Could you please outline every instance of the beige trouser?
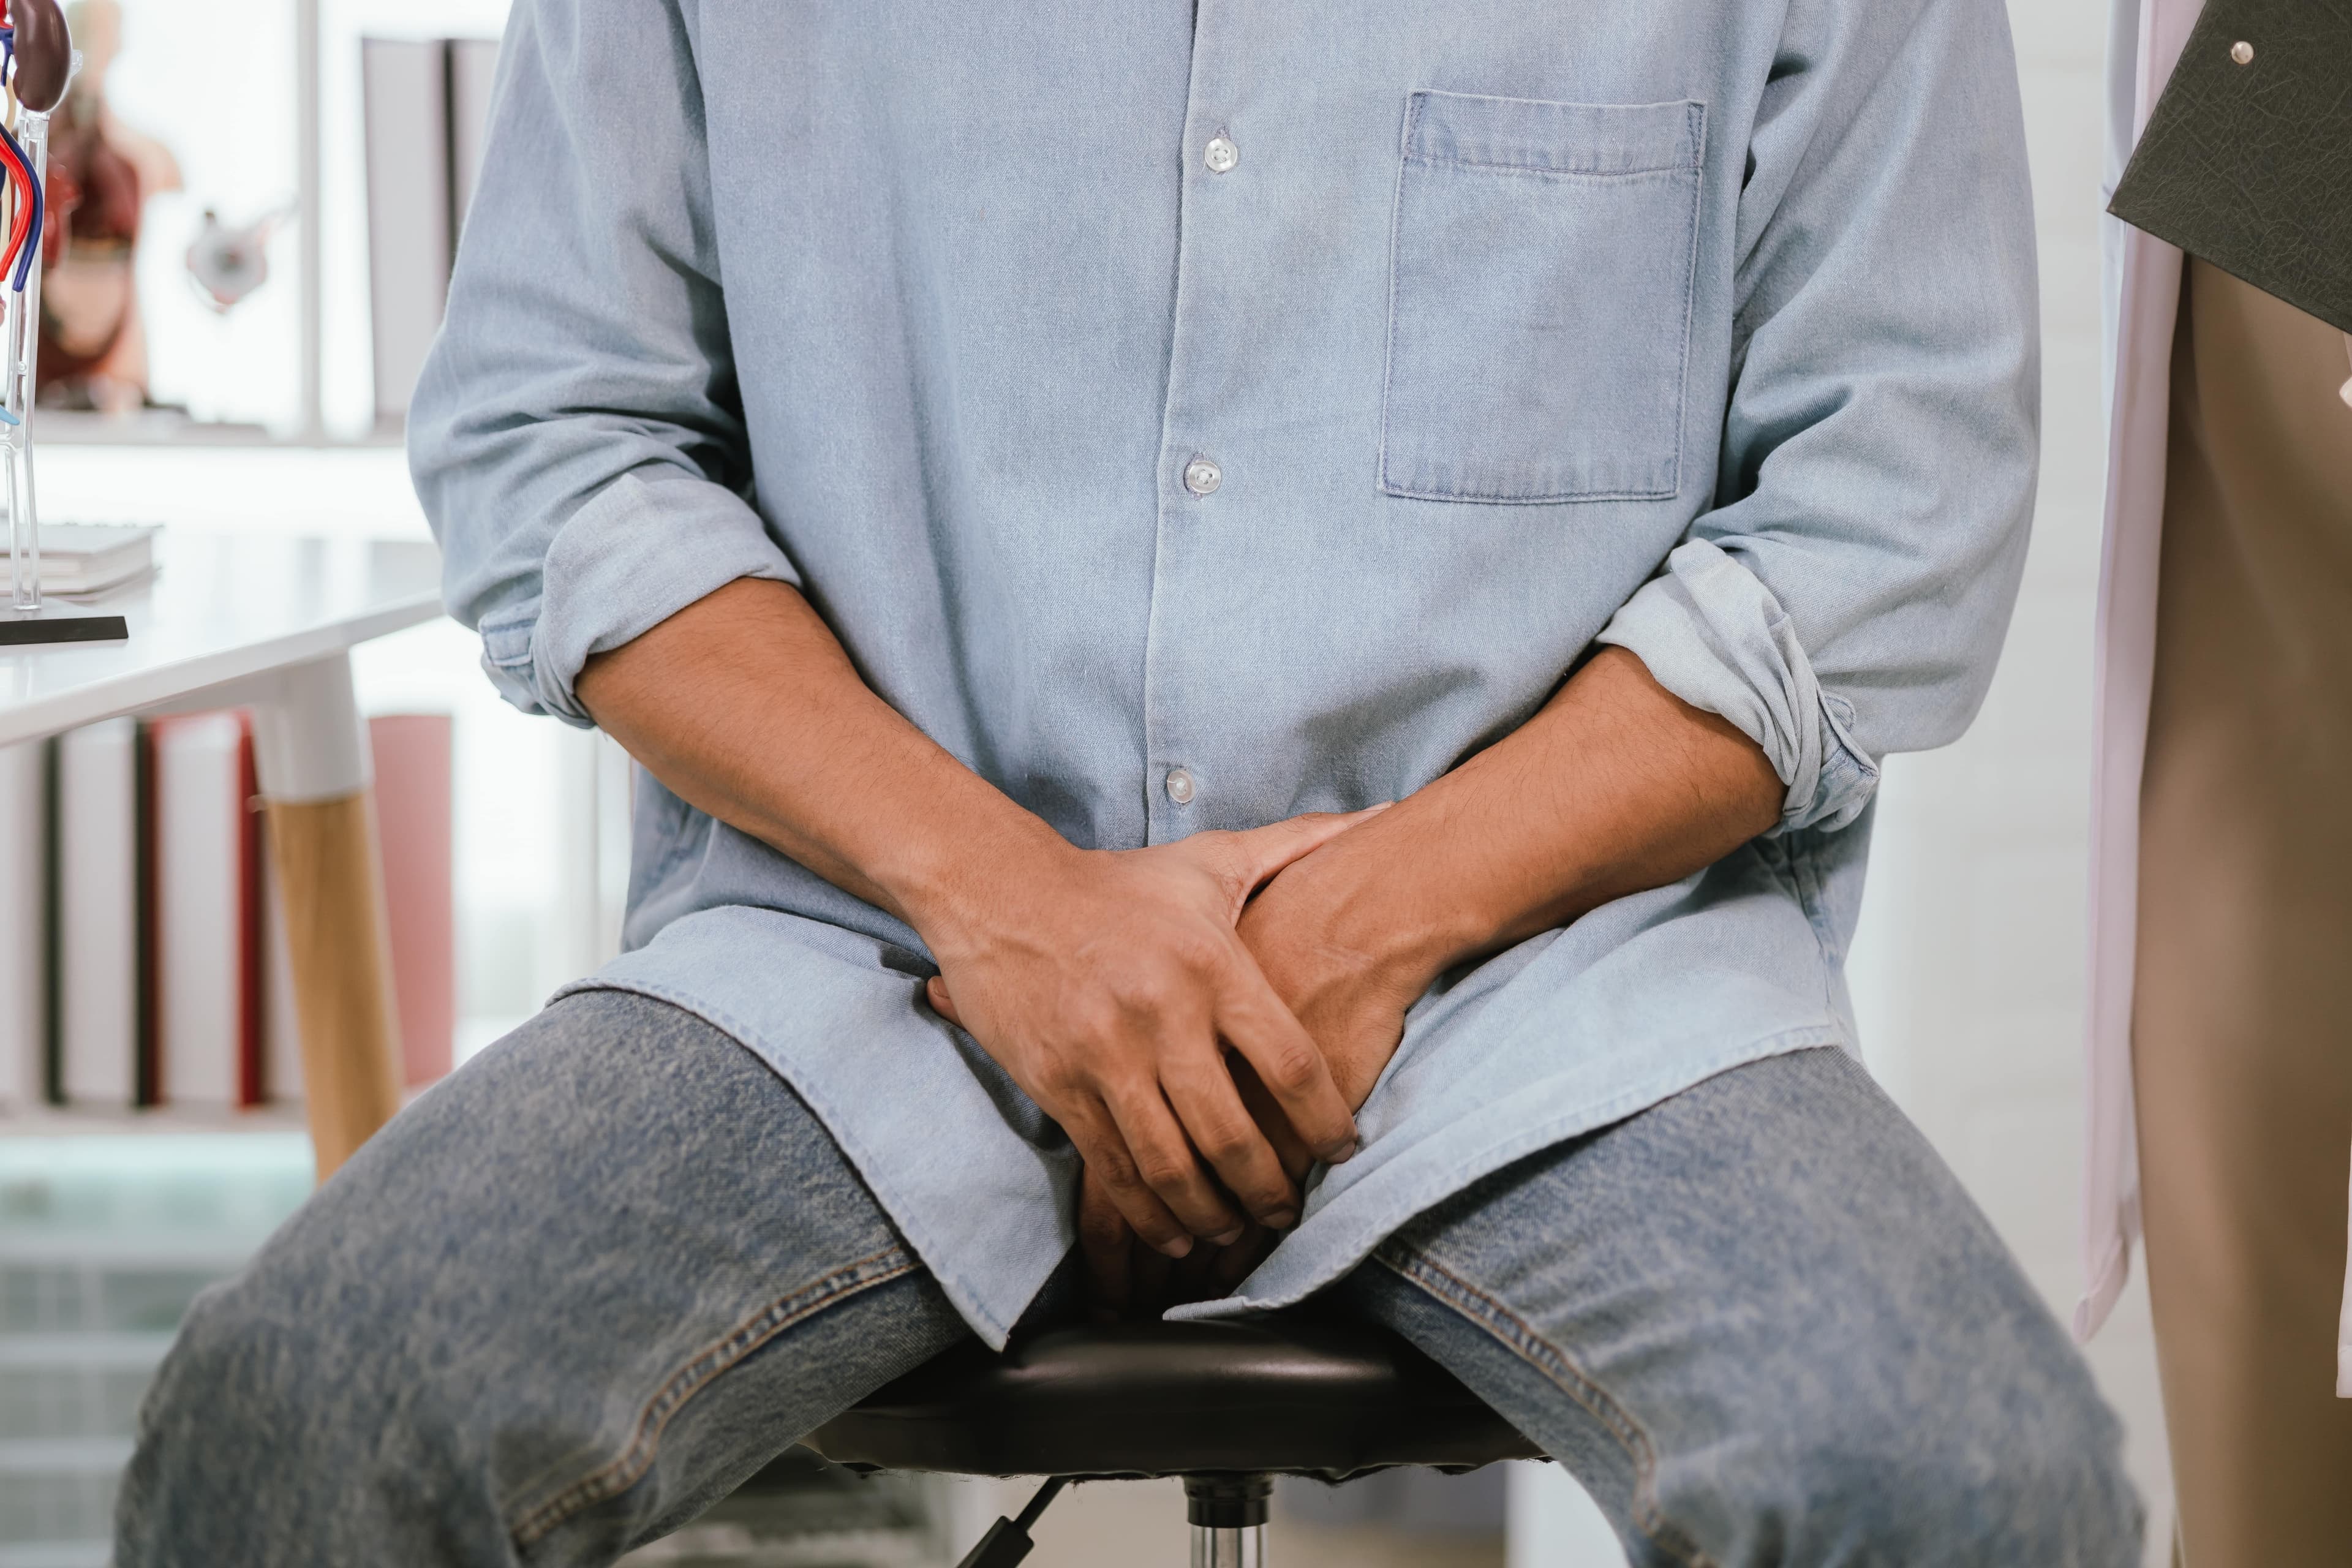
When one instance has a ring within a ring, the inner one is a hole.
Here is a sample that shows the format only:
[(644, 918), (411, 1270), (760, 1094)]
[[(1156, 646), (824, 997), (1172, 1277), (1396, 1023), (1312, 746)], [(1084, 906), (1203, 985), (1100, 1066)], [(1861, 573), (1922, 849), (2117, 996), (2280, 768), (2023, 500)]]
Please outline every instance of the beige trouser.
[(2347, 1173), (2352, 1173), (2352, 410), (2337, 395), (2347, 370), (2344, 335), (2217, 269), (2190, 262), (2176, 342), (2153, 707), (2143, 789), (2134, 1057), (2147, 1253), (2179, 1504), (2179, 1552), (2190, 1568), (2352, 1563), (2352, 1402), (2336, 1398), (2338, 1313), (2346, 1289)]

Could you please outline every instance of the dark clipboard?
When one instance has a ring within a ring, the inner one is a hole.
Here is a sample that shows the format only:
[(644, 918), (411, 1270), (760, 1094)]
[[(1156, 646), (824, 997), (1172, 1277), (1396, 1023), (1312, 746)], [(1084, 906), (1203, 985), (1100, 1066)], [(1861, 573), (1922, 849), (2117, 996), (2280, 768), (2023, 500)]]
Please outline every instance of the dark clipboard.
[(2352, 332), (2352, 0), (2208, 0), (2109, 205), (2113, 215), (2347, 332)]

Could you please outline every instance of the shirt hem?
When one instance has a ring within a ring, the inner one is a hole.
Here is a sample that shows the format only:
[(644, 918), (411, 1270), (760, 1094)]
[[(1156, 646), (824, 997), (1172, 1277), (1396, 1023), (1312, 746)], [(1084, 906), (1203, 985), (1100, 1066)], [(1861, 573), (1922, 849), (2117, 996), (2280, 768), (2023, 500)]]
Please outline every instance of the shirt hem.
[[(1356, 1217), (1353, 1241), (1325, 1258), (1283, 1271), (1280, 1248), (1230, 1297), (1172, 1308), (1164, 1316), (1168, 1321), (1197, 1321), (1289, 1308), (1330, 1285), (1370, 1256), (1386, 1239), (1419, 1215), (1510, 1163), (1635, 1114), (1724, 1071), (1794, 1050), (1824, 1047), (1852, 1047), (1843, 1029), (1833, 1024), (1814, 1024), (1781, 1031), (1706, 1058), (1693, 1068), (1555, 1117), (1517, 1135), (1490, 1142), (1465, 1160), (1445, 1160), (1443, 1151), (1429, 1151), (1420, 1160), (1437, 1165), (1434, 1183), (1426, 1175), (1406, 1184), (1406, 1196), (1385, 1203), (1369, 1221)], [(1317, 1215), (1327, 1226), (1335, 1209), (1344, 1223), (1350, 1191)], [(1263, 1279), (1271, 1267), (1276, 1272), (1264, 1294), (1250, 1294), (1251, 1283)], [(1384, 1185), (1375, 1178), (1365, 1186)]]

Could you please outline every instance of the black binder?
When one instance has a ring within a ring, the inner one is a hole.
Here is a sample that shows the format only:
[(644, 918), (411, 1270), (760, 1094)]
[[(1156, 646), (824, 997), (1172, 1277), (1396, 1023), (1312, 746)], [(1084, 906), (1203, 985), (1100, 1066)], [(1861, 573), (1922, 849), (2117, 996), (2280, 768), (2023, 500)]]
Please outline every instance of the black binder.
[(2115, 216), (2347, 332), (2352, 332), (2352, 0), (2208, 0), (2108, 207)]

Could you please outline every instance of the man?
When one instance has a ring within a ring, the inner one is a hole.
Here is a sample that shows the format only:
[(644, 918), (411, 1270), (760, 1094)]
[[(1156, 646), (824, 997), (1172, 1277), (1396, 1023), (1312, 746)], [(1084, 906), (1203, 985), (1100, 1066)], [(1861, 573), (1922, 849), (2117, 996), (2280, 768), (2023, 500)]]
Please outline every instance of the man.
[(492, 678), (520, 705), (606, 729), (641, 762), (628, 952), (403, 1115), (189, 1323), (155, 1395), (123, 1504), (121, 1558), (593, 1563), (676, 1526), (827, 1415), (950, 1343), (1074, 1309), (1047, 1285), (1083, 1235), (1099, 1310), (1163, 1289), (1146, 1258), (1182, 1258), (1196, 1314), (1315, 1301), (1397, 1327), (1578, 1471), (1640, 1563), (2136, 1563), (2137, 1514), (2084, 1369), (1950, 1175), (1854, 1065), (1838, 962), (1855, 912), (1877, 756), (1951, 738), (1981, 697), (2019, 572), (2035, 443), (2034, 275), (2013, 69), (1998, 5), (676, 5), (542, 3), (518, 7), (449, 317), (415, 409), (415, 470)]

